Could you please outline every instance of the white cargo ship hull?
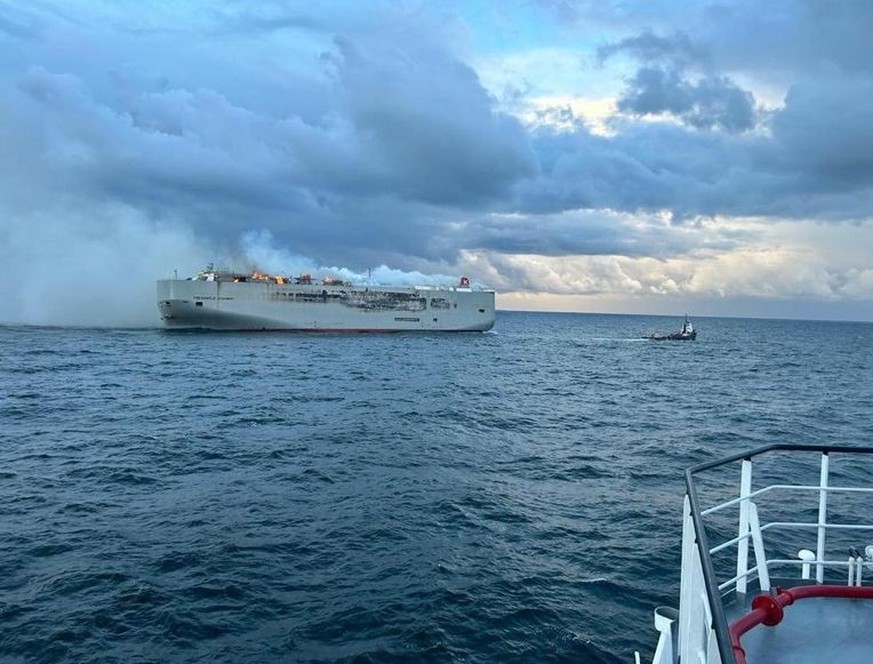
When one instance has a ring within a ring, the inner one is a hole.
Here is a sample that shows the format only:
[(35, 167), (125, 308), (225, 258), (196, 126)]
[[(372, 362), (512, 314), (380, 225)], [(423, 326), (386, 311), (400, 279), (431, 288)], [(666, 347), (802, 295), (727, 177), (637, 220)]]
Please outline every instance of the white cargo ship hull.
[(369, 287), (342, 285), (278, 283), (168, 279), (157, 281), (157, 301), (162, 321), (168, 329), (332, 331), (355, 332), (431, 331), (485, 331), (493, 327), (495, 316), (495, 291), (467, 288), (401, 287)]

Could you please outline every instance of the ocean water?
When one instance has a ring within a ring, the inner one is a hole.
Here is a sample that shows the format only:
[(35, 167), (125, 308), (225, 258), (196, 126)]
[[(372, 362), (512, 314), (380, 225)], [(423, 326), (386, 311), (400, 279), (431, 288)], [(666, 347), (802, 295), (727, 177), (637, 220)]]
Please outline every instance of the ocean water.
[(632, 662), (634, 649), (650, 658), (656, 641), (651, 609), (677, 602), (683, 468), (734, 451), (774, 442), (871, 444), (873, 436), (873, 324), (700, 318), (696, 342), (650, 342), (640, 337), (656, 329), (669, 332), (682, 321), (667, 318), (499, 312), (493, 333), (450, 335), (327, 335), (214, 333), (14, 327), (0, 329), (0, 661), (16, 662)]

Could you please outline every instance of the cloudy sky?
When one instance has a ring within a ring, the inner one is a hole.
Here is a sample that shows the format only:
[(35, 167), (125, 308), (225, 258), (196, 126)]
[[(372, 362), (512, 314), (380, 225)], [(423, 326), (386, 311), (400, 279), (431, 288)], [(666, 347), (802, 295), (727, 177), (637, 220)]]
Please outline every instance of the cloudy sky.
[(817, 1), (588, 0), (296, 1), (0, 0), (0, 303), (0, 321), (14, 324), (157, 325), (154, 279), (194, 273), (210, 261), (242, 269), (378, 274), (383, 281), (455, 280), (461, 273), (498, 290), (498, 307), (513, 309), (873, 320), (873, 4), (869, 0)]

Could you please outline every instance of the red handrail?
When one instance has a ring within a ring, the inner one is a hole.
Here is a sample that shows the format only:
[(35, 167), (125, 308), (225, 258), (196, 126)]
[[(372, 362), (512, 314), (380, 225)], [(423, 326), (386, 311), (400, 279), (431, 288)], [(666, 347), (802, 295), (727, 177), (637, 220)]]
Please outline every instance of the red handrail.
[(761, 624), (773, 626), (781, 622), (784, 615), (784, 608), (801, 599), (820, 597), (857, 598), (873, 599), (873, 587), (829, 585), (809, 585), (784, 589), (776, 587), (774, 595), (764, 594), (756, 596), (751, 602), (752, 610), (732, 623), (729, 628), (732, 649), (737, 664), (746, 664), (745, 652), (740, 643), (740, 637), (753, 628)]

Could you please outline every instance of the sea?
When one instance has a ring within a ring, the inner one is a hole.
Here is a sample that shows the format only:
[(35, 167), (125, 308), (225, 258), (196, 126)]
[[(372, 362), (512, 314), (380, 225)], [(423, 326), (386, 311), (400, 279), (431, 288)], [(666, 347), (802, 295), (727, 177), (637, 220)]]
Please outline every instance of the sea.
[(483, 334), (318, 334), (169, 332), (158, 329), (98, 329), (4, 326), (0, 337), (0, 662), (240, 662), (517, 662), (632, 663), (635, 651), (650, 660), (657, 641), (651, 613), (657, 605), (677, 605), (684, 468), (769, 443), (873, 444), (873, 323), (693, 318), (699, 338), (692, 342), (649, 341), (644, 335), (678, 329), (682, 317), (499, 312), (494, 330)]

